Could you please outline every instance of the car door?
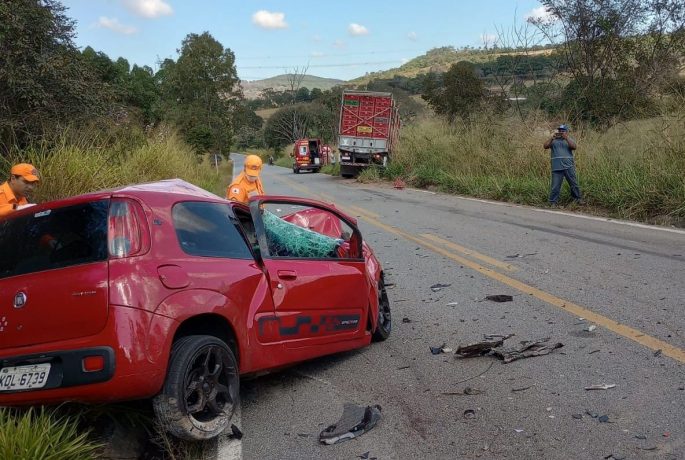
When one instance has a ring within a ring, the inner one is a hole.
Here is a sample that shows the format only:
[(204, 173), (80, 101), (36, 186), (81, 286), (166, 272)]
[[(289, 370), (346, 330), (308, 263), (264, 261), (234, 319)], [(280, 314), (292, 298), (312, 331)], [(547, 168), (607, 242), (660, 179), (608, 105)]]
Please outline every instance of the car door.
[(334, 208), (310, 200), (279, 197), (257, 197), (251, 200), (250, 209), (254, 222), (260, 252), (264, 267), (269, 279), (274, 300), (275, 314), (270, 324), (264, 326), (275, 332), (286, 345), (294, 347), (332, 342), (364, 335), (369, 301), (369, 288), (362, 251), (362, 237), (353, 220)]

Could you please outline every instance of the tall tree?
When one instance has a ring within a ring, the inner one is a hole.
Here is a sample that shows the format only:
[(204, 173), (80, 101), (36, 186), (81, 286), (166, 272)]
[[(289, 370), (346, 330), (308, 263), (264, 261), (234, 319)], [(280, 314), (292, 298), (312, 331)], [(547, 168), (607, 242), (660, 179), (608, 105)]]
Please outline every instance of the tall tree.
[(241, 96), (238, 77), (236, 71), (234, 53), (211, 36), (207, 31), (202, 34), (190, 34), (183, 40), (177, 61), (165, 60), (162, 65), (157, 77), (161, 84), (162, 95), (165, 99), (165, 110), (167, 118), (177, 123), (189, 141), (200, 151), (210, 149), (221, 151), (229, 148), (235, 127), (231, 111)]
[(476, 73), (476, 69), (472, 63), (465, 61), (460, 61), (450, 67), (448, 71), (443, 74), (440, 80), (433, 74), (429, 74), (424, 83), (425, 87), (422, 98), (427, 101), (437, 114), (446, 116), (451, 121), (460, 118), (467, 121), (479, 107), (485, 96), (485, 90), (483, 82)]
[(550, 16), (537, 20), (536, 24), (551, 40), (562, 43), (568, 68), (572, 76), (572, 93), (583, 101), (575, 105), (583, 117), (603, 123), (632, 114), (641, 107), (636, 107), (645, 97), (632, 97), (625, 99), (626, 95), (647, 96), (666, 79), (676, 75), (682, 67), (682, 57), (685, 50), (685, 3), (681, 0), (541, 0)]
[(24, 144), (48, 131), (58, 129), (61, 125), (89, 117), (101, 107), (98, 80), (84, 63), (73, 42), (75, 22), (65, 15), (65, 8), (57, 0), (3, 0), (0, 4), (0, 149), (5, 148), (10, 144)]

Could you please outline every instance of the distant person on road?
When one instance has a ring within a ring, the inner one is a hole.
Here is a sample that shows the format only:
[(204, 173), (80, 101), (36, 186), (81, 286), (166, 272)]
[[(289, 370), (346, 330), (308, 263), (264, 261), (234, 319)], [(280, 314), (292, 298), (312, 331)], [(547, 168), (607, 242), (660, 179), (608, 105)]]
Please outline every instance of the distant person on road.
[(261, 158), (256, 155), (249, 155), (245, 158), (244, 165), (244, 169), (233, 181), (228, 187), (226, 197), (228, 200), (241, 202), (248, 205), (249, 197), (255, 195), (263, 195), (265, 194), (261, 180), (259, 176), (263, 166)]
[(550, 207), (557, 207), (561, 188), (564, 178), (566, 179), (569, 184), (572, 196), (577, 204), (584, 204), (578, 183), (574, 161), (573, 151), (577, 149), (577, 144), (573, 138), (569, 136), (569, 129), (567, 125), (563, 124), (556, 129), (551, 138), (544, 143), (544, 149), (551, 149), (551, 170), (552, 174), (549, 201)]
[(16, 211), (33, 205), (29, 203), (27, 198), (35, 188), (39, 181), (39, 175), (38, 171), (33, 165), (26, 163), (22, 163), (16, 165), (11, 168), (9, 180), (0, 185), (0, 217), (4, 217)]

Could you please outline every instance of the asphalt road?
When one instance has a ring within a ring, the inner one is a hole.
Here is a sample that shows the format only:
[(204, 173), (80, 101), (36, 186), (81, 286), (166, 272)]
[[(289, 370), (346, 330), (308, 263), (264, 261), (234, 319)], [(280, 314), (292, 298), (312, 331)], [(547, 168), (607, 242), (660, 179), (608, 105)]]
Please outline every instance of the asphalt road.
[[(363, 235), (377, 253), (389, 278), (394, 330), (389, 340), (361, 350), (316, 360), (277, 373), (242, 382), (242, 409), (240, 426), (245, 435), (233, 455), (248, 459), (355, 458), (366, 453), (379, 459), (435, 458), (594, 459), (685, 459), (685, 232), (616, 222), (551, 211), (486, 202), (380, 185), (367, 185), (319, 174), (293, 174), (291, 170), (265, 165), (263, 179), (267, 193), (303, 196), (333, 202), (358, 217)], [(507, 343), (546, 337), (565, 345), (551, 354), (504, 364), (492, 356), (457, 360), (453, 354), (431, 355), (429, 347), (445, 344), (452, 348), (482, 339), (484, 334), (515, 334)], [(383, 419), (373, 430), (356, 439), (333, 446), (319, 445), (317, 433), (340, 417), (344, 403), (382, 406)], [(483, 300), (488, 294), (512, 294), (513, 302), (499, 303)], [(586, 391), (585, 387), (600, 384), (616, 385), (608, 390)], [(474, 395), (454, 395), (468, 387), (482, 392)], [(438, 283), (450, 285), (435, 293), (430, 287)], [(238, 172), (243, 157), (234, 155)], [(465, 411), (473, 411), (473, 417), (465, 418)]]

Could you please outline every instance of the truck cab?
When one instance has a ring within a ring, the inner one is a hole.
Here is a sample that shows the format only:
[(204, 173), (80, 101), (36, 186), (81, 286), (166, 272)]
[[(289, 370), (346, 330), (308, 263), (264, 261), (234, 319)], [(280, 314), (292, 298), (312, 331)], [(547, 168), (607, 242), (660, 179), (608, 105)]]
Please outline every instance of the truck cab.
[(295, 143), (292, 154), (293, 160), (293, 173), (298, 174), (304, 170), (319, 172), (324, 162), (321, 140), (312, 138), (298, 139)]

